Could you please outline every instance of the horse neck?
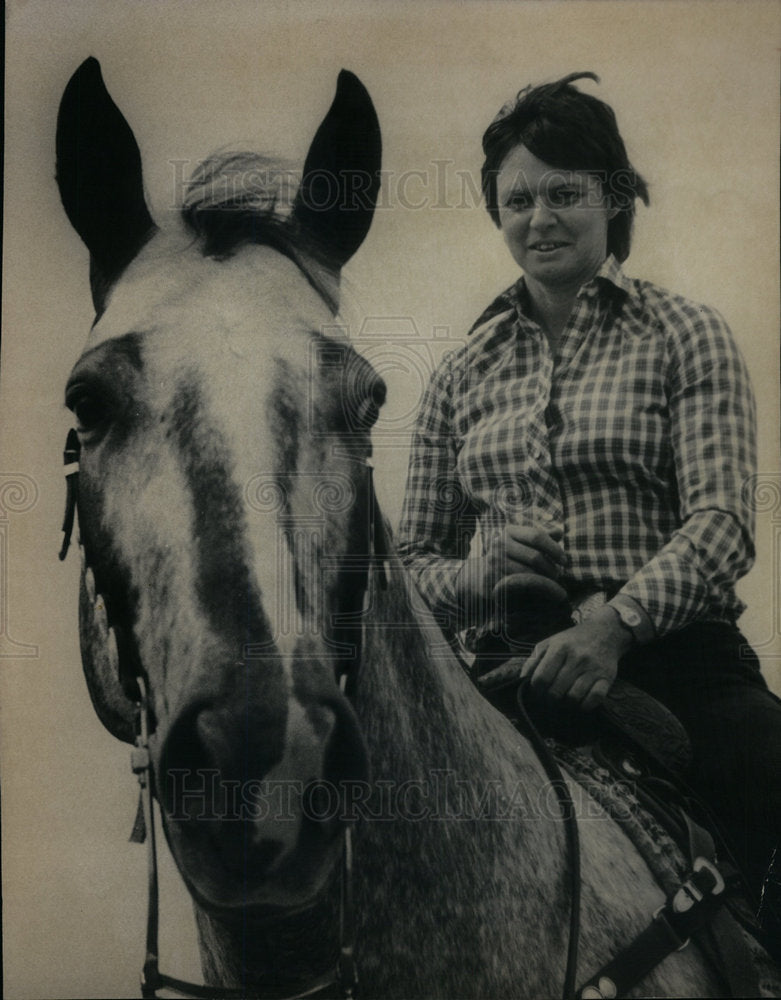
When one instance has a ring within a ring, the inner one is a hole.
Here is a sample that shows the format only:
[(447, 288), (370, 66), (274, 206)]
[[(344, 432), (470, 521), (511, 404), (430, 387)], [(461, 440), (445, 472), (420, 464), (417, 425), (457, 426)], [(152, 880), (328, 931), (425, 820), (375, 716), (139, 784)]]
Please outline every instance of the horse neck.
[(528, 765), (538, 768), (536, 758), (527, 743), (519, 739), (509, 723), (481, 697), (434, 620), (417, 595), (411, 594), (412, 585), (399, 561), (394, 558), (390, 584), (386, 591), (373, 586), (372, 610), (366, 628), (365, 653), (357, 681), (356, 707), (369, 743), (373, 777), (401, 781), (426, 777), (432, 768), (442, 765), (467, 777), (517, 784), (518, 773)]
[[(538, 759), (511, 723), (483, 700), (417, 596), (410, 598), (408, 577), (396, 561), (387, 591), (373, 590), (375, 602), (366, 630), (365, 653), (357, 679), (355, 704), (368, 745), (373, 781), (366, 822), (360, 821), (355, 831), (357, 942), (361, 973), (379, 996), (456, 995), (470, 979), (473, 995), (497, 995), (490, 962), (475, 974), (473, 943), (493, 949), (503, 971), (517, 986), (517, 995), (534, 995), (539, 983), (524, 993), (525, 960), (513, 937), (495, 941), (489, 929), (512, 926), (518, 930), (548, 920), (552, 936), (561, 935), (560, 916), (540, 897), (559, 881), (564, 851), (562, 824), (545, 800), (548, 782)], [(395, 961), (394, 954), (426, 956), (425, 963)]]

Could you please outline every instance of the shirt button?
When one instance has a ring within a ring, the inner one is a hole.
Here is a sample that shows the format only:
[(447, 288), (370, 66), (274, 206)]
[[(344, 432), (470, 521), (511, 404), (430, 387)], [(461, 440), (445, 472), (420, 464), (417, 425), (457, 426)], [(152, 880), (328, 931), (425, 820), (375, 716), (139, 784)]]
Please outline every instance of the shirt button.
[(542, 456), (542, 451), (538, 446), (533, 446), (530, 451), (531, 457), (535, 460), (539, 460)]

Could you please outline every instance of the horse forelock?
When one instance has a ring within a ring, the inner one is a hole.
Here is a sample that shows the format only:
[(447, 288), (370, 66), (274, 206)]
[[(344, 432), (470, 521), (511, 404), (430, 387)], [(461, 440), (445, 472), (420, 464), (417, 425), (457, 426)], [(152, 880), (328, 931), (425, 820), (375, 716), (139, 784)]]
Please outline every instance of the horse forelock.
[(290, 217), (301, 178), (301, 172), (293, 162), (255, 152), (220, 150), (207, 157), (195, 168), (186, 184), (180, 212), (190, 229), (213, 248), (211, 253), (228, 252), (233, 248), (230, 241), (251, 238), (254, 234), (244, 229), (251, 218), (258, 224), (260, 234), (264, 225), (280, 224)]
[(209, 156), (197, 166), (187, 185), (181, 212), (186, 228), (196, 236), (204, 255), (223, 259), (229, 257), (246, 243), (269, 246), (293, 260), (332, 311), (336, 312), (338, 300), (334, 271), (318, 246), (297, 224), (292, 210), (301, 179), (301, 171), (290, 161), (253, 152), (221, 151)]

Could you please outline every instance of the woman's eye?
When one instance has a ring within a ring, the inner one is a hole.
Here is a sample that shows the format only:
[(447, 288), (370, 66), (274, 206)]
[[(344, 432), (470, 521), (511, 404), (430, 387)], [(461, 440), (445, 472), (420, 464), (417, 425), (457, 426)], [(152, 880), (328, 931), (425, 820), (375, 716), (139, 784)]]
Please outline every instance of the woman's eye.
[(580, 193), (577, 189), (571, 188), (561, 188), (552, 192), (550, 198), (551, 204), (559, 207), (574, 203), (578, 200)]
[(530, 196), (521, 194), (513, 195), (508, 203), (508, 207), (515, 211), (521, 211), (526, 210), (532, 206), (532, 200)]

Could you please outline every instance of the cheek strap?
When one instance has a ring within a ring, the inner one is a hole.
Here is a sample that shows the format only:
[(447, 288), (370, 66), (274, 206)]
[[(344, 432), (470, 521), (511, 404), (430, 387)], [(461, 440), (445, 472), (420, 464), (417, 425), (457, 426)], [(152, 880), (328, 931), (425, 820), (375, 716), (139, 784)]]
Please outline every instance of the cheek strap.
[(64, 535), (59, 556), (60, 562), (65, 559), (70, 545), (74, 523), (77, 503), (80, 448), (80, 442), (76, 431), (72, 428), (68, 433), (63, 454), (66, 485), (66, 503), (62, 529)]

